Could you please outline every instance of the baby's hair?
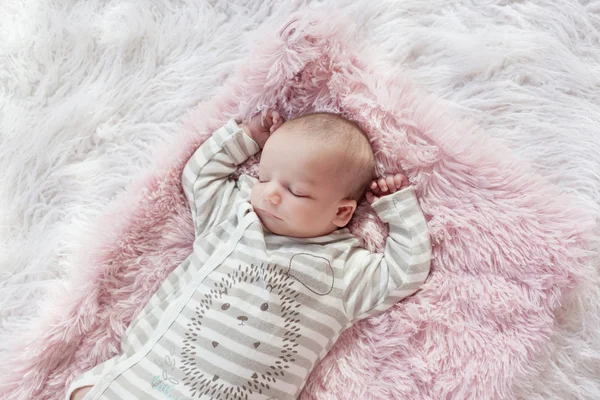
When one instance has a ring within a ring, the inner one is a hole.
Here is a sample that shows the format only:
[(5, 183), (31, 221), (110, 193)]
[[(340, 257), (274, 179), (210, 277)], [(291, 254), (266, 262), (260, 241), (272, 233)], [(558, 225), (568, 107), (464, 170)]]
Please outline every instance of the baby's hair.
[(346, 189), (346, 199), (352, 199), (360, 202), (375, 178), (375, 161), (372, 149), (367, 136), (357, 124), (337, 114), (325, 112), (317, 112), (303, 115), (287, 121), (286, 125), (293, 127), (297, 125), (301, 128), (303, 134), (322, 141), (323, 145), (343, 146), (346, 157), (335, 172), (341, 179)]

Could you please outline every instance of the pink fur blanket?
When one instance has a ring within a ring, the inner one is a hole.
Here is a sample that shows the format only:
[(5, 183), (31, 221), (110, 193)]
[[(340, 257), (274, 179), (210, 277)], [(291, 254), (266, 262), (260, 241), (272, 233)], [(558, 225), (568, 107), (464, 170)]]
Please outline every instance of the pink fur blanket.
[[(514, 399), (512, 384), (521, 376), (535, 372), (534, 360), (548, 352), (547, 339), (552, 333), (553, 315), (563, 294), (584, 278), (589, 224), (584, 213), (572, 206), (569, 199), (535, 173), (500, 144), (483, 135), (472, 123), (451, 118), (441, 101), (420, 93), (399, 69), (376, 61), (376, 54), (358, 53), (354, 45), (359, 39), (352, 24), (334, 12), (305, 12), (294, 15), (278, 29), (257, 32), (258, 41), (242, 68), (212, 100), (193, 109), (186, 119), (184, 134), (166, 151), (161, 151), (155, 166), (105, 213), (93, 236), (86, 239), (78, 261), (81, 269), (69, 278), (69, 290), (57, 290), (43, 307), (39, 321), (14, 341), (14, 353), (1, 365), (0, 396), (4, 399), (61, 399), (74, 376), (119, 352), (121, 334), (168, 274), (190, 253), (193, 234), (190, 212), (181, 190), (181, 170), (194, 149), (230, 117), (246, 118), (268, 107), (276, 107), (289, 117), (314, 110), (336, 111), (359, 123), (369, 136), (378, 161), (378, 173), (406, 172), (417, 193), (434, 242), (432, 275), (419, 292), (382, 315), (365, 320), (346, 331), (328, 356), (317, 366), (303, 392), (301, 399)], [(385, 243), (386, 228), (363, 203), (350, 227), (371, 251), (380, 251)], [(239, 172), (254, 173), (256, 156), (241, 167)]]

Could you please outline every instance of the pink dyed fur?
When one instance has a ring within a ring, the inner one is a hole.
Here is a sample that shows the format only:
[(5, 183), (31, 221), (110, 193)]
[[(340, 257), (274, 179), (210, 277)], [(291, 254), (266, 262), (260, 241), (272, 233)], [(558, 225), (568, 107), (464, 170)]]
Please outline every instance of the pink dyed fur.
[[(447, 115), (441, 102), (417, 91), (399, 69), (373, 61), (377, 55), (355, 52), (355, 28), (336, 11), (317, 14), (306, 12), (292, 17), (279, 31), (259, 31), (260, 41), (239, 74), (210, 101), (195, 108), (188, 116), (184, 136), (158, 158), (156, 167), (136, 183), (100, 220), (95, 234), (82, 245), (79, 271), (69, 279), (74, 290), (57, 290), (44, 307), (39, 321), (15, 341), (14, 352), (1, 368), (0, 391), (2, 399), (61, 399), (73, 376), (116, 354), (125, 328), (171, 270), (190, 253), (193, 234), (189, 209), (181, 192), (180, 175), (186, 160), (207, 135), (231, 117), (248, 117), (258, 109), (276, 106), (289, 117), (313, 110), (339, 111), (360, 124), (370, 136), (381, 172), (397, 172), (403, 167), (417, 191), (434, 241), (433, 273), (420, 292), (380, 316), (363, 321), (347, 331), (311, 376), (301, 398), (306, 399), (513, 399), (512, 380), (537, 368), (531, 360), (545, 350), (561, 295), (585, 277), (585, 245), (591, 220), (570, 205), (569, 200), (501, 146), (488, 138), (467, 121), (458, 121)], [(382, 250), (386, 229), (363, 204), (350, 226), (370, 250)], [(254, 158), (239, 171), (253, 172)]]

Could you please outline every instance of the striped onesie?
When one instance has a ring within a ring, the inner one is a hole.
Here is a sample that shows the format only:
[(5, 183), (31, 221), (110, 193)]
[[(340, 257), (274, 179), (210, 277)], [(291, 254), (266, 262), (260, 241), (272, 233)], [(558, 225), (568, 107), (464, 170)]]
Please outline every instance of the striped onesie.
[(191, 206), (195, 231), (193, 251), (167, 278), (126, 330), (121, 340), (121, 353), (76, 377), (67, 390), (66, 400), (77, 387), (94, 386), (84, 400), (151, 399), (221, 399), (296, 399), (314, 367), (328, 352), (344, 330), (360, 319), (382, 311), (415, 292), (426, 279), (430, 268), (431, 246), (425, 219), (412, 188), (409, 187), (373, 202), (373, 208), (390, 229), (384, 253), (372, 253), (360, 247), (359, 241), (345, 227), (325, 236), (310, 238), (293, 238), (276, 235), (264, 229), (250, 202), (251, 189), (258, 180), (245, 174), (236, 181), (229, 177), (239, 165), (261, 149), (235, 122), (231, 120), (197, 149), (184, 168), (182, 180), (185, 194)]

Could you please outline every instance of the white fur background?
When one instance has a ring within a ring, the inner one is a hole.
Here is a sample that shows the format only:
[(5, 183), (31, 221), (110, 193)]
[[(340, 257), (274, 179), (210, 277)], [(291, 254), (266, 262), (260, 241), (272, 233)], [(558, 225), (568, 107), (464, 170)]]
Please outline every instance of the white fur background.
[[(57, 287), (75, 266), (71, 257), (81, 234), (108, 203), (125, 189), (137, 173), (152, 163), (152, 150), (180, 133), (179, 118), (199, 101), (208, 99), (246, 55), (245, 34), (263, 24), (279, 24), (289, 13), (309, 4), (336, 3), (361, 26), (366, 45), (377, 48), (383, 59), (406, 70), (420, 86), (452, 103), (457, 115), (476, 119), (490, 134), (507, 144), (551, 181), (576, 196), (582, 207), (588, 208), (600, 226), (600, 0), (513, 1), (421, 0), (260, 1), (254, 0), (121, 0), (73, 1), (24, 0), (0, 3), (0, 356), (5, 352), (6, 337), (16, 335), (36, 318), (38, 301)], [(566, 298), (557, 318), (557, 335), (551, 339), (556, 348), (551, 359), (536, 359), (542, 374), (516, 383), (520, 399), (600, 399), (600, 278), (591, 275), (587, 286)]]

